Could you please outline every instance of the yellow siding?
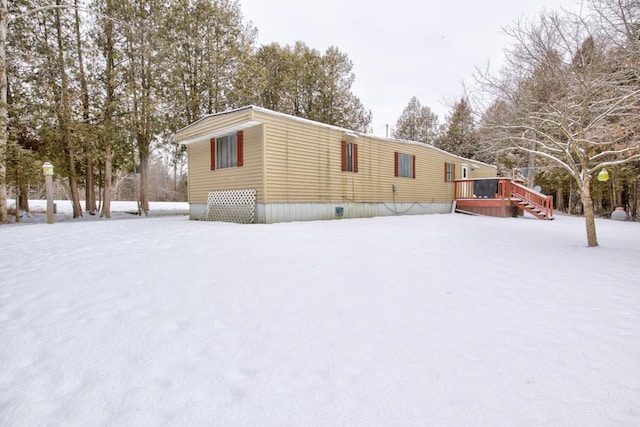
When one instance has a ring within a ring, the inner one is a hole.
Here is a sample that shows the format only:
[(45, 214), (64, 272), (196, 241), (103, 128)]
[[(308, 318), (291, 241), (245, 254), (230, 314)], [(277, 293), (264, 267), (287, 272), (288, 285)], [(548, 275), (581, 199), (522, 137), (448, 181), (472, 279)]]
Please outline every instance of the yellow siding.
[[(395, 200), (391, 185), (396, 184), (395, 202), (449, 202), (453, 200), (454, 183), (444, 183), (444, 162), (456, 163), (456, 178), (460, 178), (462, 163), (469, 164), (470, 177), (478, 177), (476, 172), (482, 172), (490, 176), (495, 176), (495, 167), (481, 164), (480, 170), (472, 171), (471, 164), (478, 166), (477, 162), (460, 158), (422, 144), (398, 142), (363, 136), (353, 137), (338, 129), (302, 121), (282, 115), (275, 115), (259, 110), (254, 113), (254, 119), (265, 123), (266, 202), (378, 202)], [(416, 178), (394, 177), (394, 155), (395, 151), (416, 156)], [(341, 141), (346, 140), (358, 144), (358, 173), (341, 171)]]
[[(470, 178), (496, 177), (496, 167), (455, 156), (423, 144), (395, 141), (363, 135), (356, 136), (338, 128), (304, 120), (258, 108), (250, 107), (205, 118), (179, 131), (176, 136), (178, 143), (188, 141), (189, 203), (205, 203), (209, 192), (215, 190), (256, 189), (258, 203), (305, 202), (329, 203), (360, 202), (412, 202), (433, 203), (452, 202), (455, 184), (444, 182), (444, 162), (455, 163), (455, 178), (461, 178), (462, 164), (467, 164)], [(244, 166), (210, 171), (210, 144), (207, 136), (223, 130), (241, 127), (250, 122), (252, 126), (244, 129)], [(395, 151), (416, 156), (416, 178), (394, 177), (394, 155)], [(341, 142), (344, 140), (358, 144), (358, 172), (342, 172), (341, 167)], [(397, 189), (396, 193), (392, 192), (393, 184)]]
[[(188, 191), (190, 203), (206, 203), (209, 191), (224, 190), (255, 189), (258, 203), (264, 202), (263, 167), (263, 125), (256, 125), (243, 130), (243, 166), (219, 169), (212, 171), (210, 167), (210, 139), (205, 139), (187, 145), (188, 159)], [(177, 135), (178, 142), (195, 138), (199, 135), (206, 135), (221, 129), (234, 126), (250, 120), (250, 110), (242, 110), (238, 112), (220, 116), (213, 116), (195, 124)]]
[(472, 161), (472, 163), (480, 167), (478, 170), (473, 171), (471, 178), (495, 178), (497, 173), (497, 168), (494, 166), (475, 162)]

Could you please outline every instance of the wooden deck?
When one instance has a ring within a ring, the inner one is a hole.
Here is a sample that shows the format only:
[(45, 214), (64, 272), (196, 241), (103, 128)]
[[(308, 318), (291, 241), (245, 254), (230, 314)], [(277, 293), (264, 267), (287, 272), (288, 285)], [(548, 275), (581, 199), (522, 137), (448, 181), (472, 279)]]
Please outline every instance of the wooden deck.
[(512, 217), (521, 216), (523, 212), (527, 212), (540, 219), (553, 220), (553, 201), (552, 197), (537, 192), (523, 185), (521, 181), (504, 178), (495, 178), (491, 179), (465, 179), (455, 180), (455, 191), (456, 211), (458, 212), (491, 216), (500, 217)]

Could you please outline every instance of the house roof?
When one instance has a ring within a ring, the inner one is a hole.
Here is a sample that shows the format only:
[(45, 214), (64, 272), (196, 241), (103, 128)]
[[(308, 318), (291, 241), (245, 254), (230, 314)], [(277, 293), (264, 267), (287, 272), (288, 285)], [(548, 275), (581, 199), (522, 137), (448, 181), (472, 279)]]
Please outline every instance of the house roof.
[[(438, 148), (432, 145), (414, 141), (399, 139), (378, 136), (316, 121), (268, 109), (263, 107), (252, 105), (247, 106), (207, 115), (192, 123), (178, 130), (176, 134), (188, 129), (202, 122), (212, 118), (234, 113), (249, 109), (267, 114), (286, 118), (291, 120), (339, 131), (349, 135), (358, 137), (360, 136), (380, 140), (399, 143), (416, 145), (438, 151), (471, 163), (476, 163), (496, 167), (494, 165), (463, 157)], [(188, 145), (199, 140), (213, 138), (261, 124), (259, 121), (249, 121), (230, 127), (221, 129), (206, 135), (201, 135), (191, 140), (183, 141), (181, 145)]]

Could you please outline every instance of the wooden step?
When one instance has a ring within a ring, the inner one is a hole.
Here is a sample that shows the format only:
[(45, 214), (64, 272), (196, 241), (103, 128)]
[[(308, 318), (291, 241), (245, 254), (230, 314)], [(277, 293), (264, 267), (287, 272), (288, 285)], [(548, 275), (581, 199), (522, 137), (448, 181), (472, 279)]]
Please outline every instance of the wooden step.
[(457, 213), (459, 213), (467, 215), (477, 216), (481, 216), (482, 215), (474, 212), (473, 212), (465, 210), (458, 208), (456, 208), (455, 211)]

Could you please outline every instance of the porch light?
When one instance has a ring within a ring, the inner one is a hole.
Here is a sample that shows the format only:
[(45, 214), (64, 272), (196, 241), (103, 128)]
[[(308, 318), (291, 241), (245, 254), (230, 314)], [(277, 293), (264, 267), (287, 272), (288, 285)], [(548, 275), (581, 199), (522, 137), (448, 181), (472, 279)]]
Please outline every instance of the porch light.
[(49, 162), (45, 162), (42, 167), (44, 176), (53, 176), (53, 172), (54, 168), (52, 164)]
[(597, 177), (598, 180), (602, 182), (606, 182), (609, 178), (609, 175), (606, 169), (603, 167), (599, 173)]

